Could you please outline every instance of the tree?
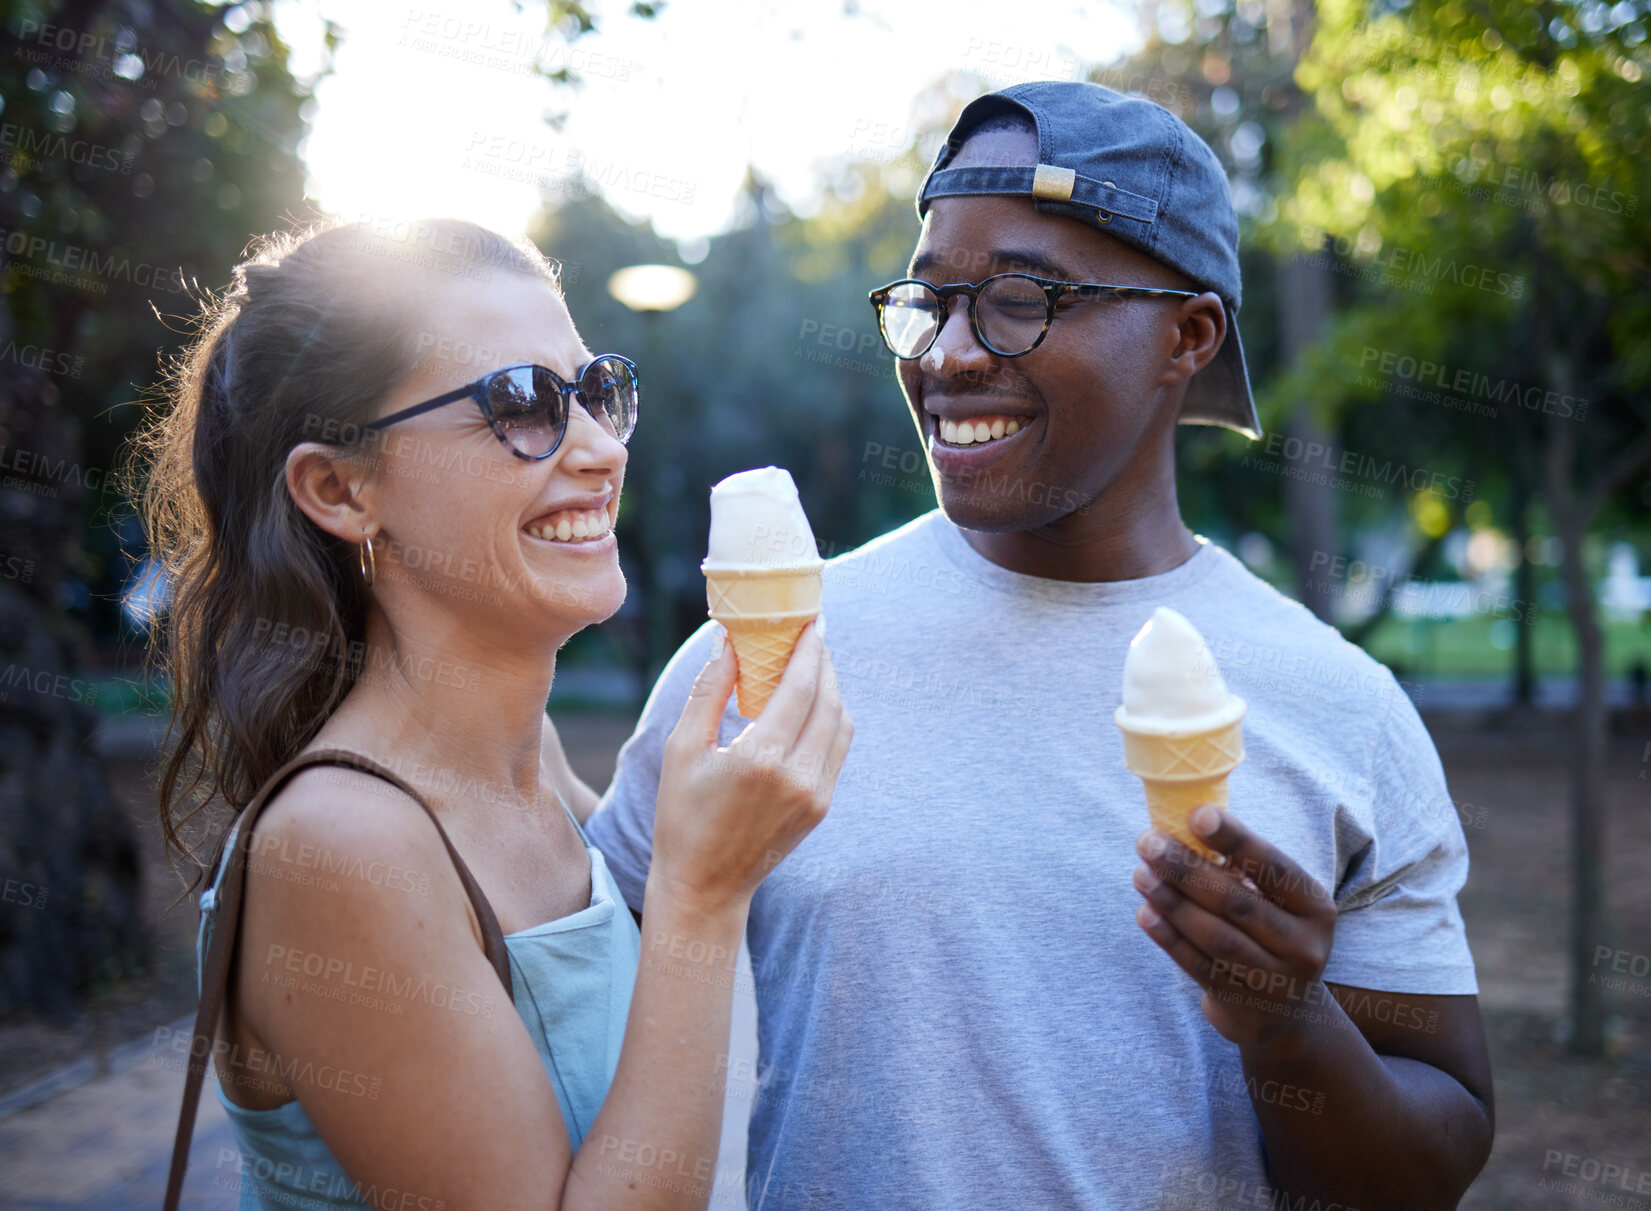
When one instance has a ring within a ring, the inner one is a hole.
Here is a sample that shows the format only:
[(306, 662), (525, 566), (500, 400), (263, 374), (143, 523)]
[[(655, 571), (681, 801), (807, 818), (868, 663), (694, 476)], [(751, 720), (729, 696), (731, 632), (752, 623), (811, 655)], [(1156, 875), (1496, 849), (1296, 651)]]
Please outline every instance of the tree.
[(301, 200), (301, 169), (295, 151), (304, 96), (285, 69), (285, 48), (254, 6), (68, 1), (12, 6), (0, 39), (0, 149), (0, 340), (5, 371), (0, 397), (1, 507), (6, 519), (0, 590), (0, 875), (44, 891), (44, 911), (0, 915), (0, 1009), (61, 1012), (96, 980), (141, 966), (147, 950), (132, 822), (118, 809), (90, 740), (100, 686), (89, 676), (89, 632), (118, 633), (117, 601), (138, 536), (124, 523), (112, 470), (139, 410), (127, 407), (155, 378), (158, 351), (174, 348), (201, 283), (221, 283), (250, 233), (270, 228)]
[(1393, 351), (1432, 367), (1438, 385), (1486, 404), (1457, 425), (1459, 439), (1509, 460), (1523, 491), (1538, 491), (1561, 541), (1567, 604), (1579, 651), (1573, 819), (1572, 1046), (1598, 1054), (1604, 1041), (1604, 996), (1589, 964), (1607, 926), (1603, 882), (1604, 808), (1601, 784), (1605, 728), (1603, 644), (1583, 542), (1600, 511), (1651, 462), (1651, 354), (1642, 337), (1651, 309), (1644, 281), (1651, 250), (1645, 201), (1651, 194), (1645, 75), (1651, 71), (1644, 3), (1411, 1), (1324, 0), (1314, 40), (1296, 75), (1315, 106), (1293, 133), (1288, 147), (1290, 188), (1271, 233), (1282, 255), (1318, 255), (1329, 241), (1339, 268), (1382, 290), (1363, 290), (1281, 389), (1353, 408), (1383, 394), (1383, 385), (1348, 381), (1344, 369), (1369, 349)]
[[(142, 550), (142, 537), (116, 476), (129, 437), (161, 365), (178, 350), (203, 294), (223, 284), (251, 236), (311, 217), (298, 150), (308, 89), (293, 79), (267, 4), (210, 4), (195, 0), (50, 0), (10, 5), (0, 37), (0, 215), (0, 447), (0, 510), (7, 518), (0, 567), (0, 876), (46, 910), (0, 915), (0, 1012), (32, 1006), (59, 1013), (97, 977), (142, 965), (148, 935), (138, 907), (139, 874), (131, 823), (117, 809), (90, 741), (99, 686), (88, 673), (94, 640), (133, 648), (137, 633), (118, 605)], [(545, 0), (546, 26), (571, 41), (596, 27), (579, 0)], [(558, 84), (577, 85), (576, 74), (565, 66), (540, 73)], [(659, 6), (638, 3), (630, 13), (651, 18)]]
[[(631, 354), (638, 362), (644, 388), (621, 512), (621, 545), (632, 590), (618, 620), (577, 637), (570, 655), (577, 661), (613, 642), (643, 671), (643, 691), (677, 645), (707, 617), (700, 567), (707, 541), (709, 489), (733, 472), (772, 462), (793, 472), (823, 555), (834, 557), (934, 505), (922, 456), (866, 296), (870, 287), (901, 275), (918, 232), (911, 199), (889, 190), (885, 175), (914, 177), (916, 152), (907, 146), (888, 163), (852, 162), (828, 166), (821, 208), (807, 219), (791, 212), (756, 172), (748, 173), (739, 222), (707, 242), (705, 255), (692, 266), (699, 288), (687, 303), (667, 315), (636, 315), (607, 295), (607, 275), (628, 263), (679, 260), (675, 249), (644, 225), (628, 225), (598, 198), (574, 199), (545, 215), (535, 237), (547, 254), (569, 262), (565, 292), (572, 315), (591, 347)], [(645, 616), (650, 636), (639, 645), (638, 631)]]

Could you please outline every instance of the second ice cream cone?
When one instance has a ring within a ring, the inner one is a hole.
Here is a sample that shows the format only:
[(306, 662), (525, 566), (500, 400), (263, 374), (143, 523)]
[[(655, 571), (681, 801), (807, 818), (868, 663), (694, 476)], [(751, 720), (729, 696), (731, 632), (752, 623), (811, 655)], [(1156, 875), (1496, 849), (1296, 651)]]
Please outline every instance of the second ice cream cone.
[(1243, 760), (1242, 714), (1223, 726), (1197, 732), (1155, 732), (1132, 728), (1119, 721), (1124, 743), (1126, 767), (1142, 779), (1152, 823), (1191, 849), (1212, 861), (1221, 859), (1190, 830), (1189, 816), (1200, 804), (1211, 803), (1226, 810), (1228, 803), (1228, 774)]
[(754, 718), (762, 711), (780, 681), (802, 629), (820, 613), (823, 560), (812, 566), (719, 566), (708, 561), (701, 566), (706, 578), (709, 614), (726, 628), (738, 663), (738, 710), (744, 718)]

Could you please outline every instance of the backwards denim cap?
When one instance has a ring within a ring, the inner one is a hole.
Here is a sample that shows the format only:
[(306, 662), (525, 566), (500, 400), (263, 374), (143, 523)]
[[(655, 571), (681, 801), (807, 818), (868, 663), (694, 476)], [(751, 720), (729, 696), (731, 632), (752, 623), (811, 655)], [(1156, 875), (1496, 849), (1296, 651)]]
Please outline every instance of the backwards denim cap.
[[(1178, 421), (1227, 427), (1254, 439), (1261, 435), (1236, 321), (1241, 299), (1237, 221), (1224, 171), (1213, 150), (1176, 116), (1156, 103), (1083, 82), (1028, 82), (980, 97), (965, 107), (941, 149), (916, 201), (920, 219), (936, 196), (1028, 195), (1040, 212), (1073, 217), (1175, 269), (1223, 300), (1228, 333), (1215, 358), (1190, 380)], [(1019, 112), (1037, 129), (1037, 167), (945, 166), (971, 130), (990, 116)]]

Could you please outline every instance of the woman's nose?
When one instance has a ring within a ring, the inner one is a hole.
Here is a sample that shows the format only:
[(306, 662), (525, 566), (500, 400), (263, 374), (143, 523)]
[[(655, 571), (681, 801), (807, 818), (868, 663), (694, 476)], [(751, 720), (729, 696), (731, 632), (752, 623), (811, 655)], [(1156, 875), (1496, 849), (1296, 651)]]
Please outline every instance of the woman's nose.
[(566, 449), (562, 464), (570, 470), (611, 472), (623, 468), (628, 458), (627, 448), (616, 436), (609, 425), (599, 420), (585, 406), (574, 404), (563, 443)]

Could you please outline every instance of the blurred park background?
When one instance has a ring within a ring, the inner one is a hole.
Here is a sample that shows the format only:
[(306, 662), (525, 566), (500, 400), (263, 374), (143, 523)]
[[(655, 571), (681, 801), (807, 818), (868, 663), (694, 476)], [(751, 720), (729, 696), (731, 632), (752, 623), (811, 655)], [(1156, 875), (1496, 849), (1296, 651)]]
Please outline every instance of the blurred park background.
[[(1651, 5), (1638, 0), (1127, 0), (1026, 10), (854, 0), (633, 3), (207, 4), (178, 0), (0, 2), (0, 1094), (0, 1135), (64, 1090), (111, 1073), (119, 1048), (192, 1008), (194, 910), (161, 859), (149, 783), (169, 687), (144, 656), (145, 621), (166, 607), (121, 477), (123, 450), (204, 292), (220, 290), (251, 236), (325, 212), (386, 225), (448, 212), (528, 235), (562, 263), (569, 306), (589, 346), (636, 359), (645, 385), (620, 536), (630, 593), (623, 611), (564, 651), (550, 707), (583, 774), (600, 788), (656, 671), (706, 613), (700, 573), (709, 485), (735, 470), (771, 463), (791, 469), (828, 558), (934, 507), (922, 454), (865, 295), (903, 272), (919, 231), (912, 197), (950, 122), (973, 96), (1023, 79), (1086, 79), (1152, 98), (1192, 124), (1226, 163), (1244, 232), (1243, 335), (1267, 437), (1189, 428), (1180, 437), (1180, 499), (1188, 523), (1394, 668), (1438, 738), (1475, 863), (1463, 900), (1496, 1056), (1501, 1128), (1491, 1167), (1464, 1206), (1587, 1206), (1621, 1191), (1576, 1175), (1651, 1167), (1651, 575), (1651, 43)], [(65, 1201), (0, 1189), (19, 1206), (106, 1205)]]

